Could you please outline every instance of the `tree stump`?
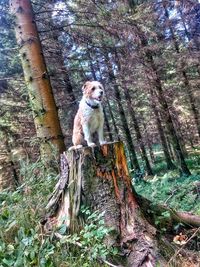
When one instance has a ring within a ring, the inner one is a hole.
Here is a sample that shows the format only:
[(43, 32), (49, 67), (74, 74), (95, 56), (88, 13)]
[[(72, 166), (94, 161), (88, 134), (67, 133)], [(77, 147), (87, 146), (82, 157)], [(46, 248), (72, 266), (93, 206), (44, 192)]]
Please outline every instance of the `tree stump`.
[(83, 204), (90, 208), (91, 211), (97, 210), (104, 213), (104, 218), (106, 226), (114, 228), (106, 241), (111, 246), (115, 246), (119, 247), (124, 258), (126, 258), (126, 266), (130, 267), (145, 266), (152, 267), (156, 265), (158, 255), (158, 251), (155, 236), (155, 229), (145, 219), (138, 204), (129, 174), (124, 150), (123, 143), (119, 142), (114, 143), (109, 143), (100, 147), (91, 148), (87, 147), (62, 154), (61, 159), (61, 175), (47, 206), (48, 215), (46, 221), (46, 228), (48, 228), (48, 222), (53, 221), (58, 226), (65, 223), (71, 232), (81, 225), (81, 219), (79, 215), (80, 206)]

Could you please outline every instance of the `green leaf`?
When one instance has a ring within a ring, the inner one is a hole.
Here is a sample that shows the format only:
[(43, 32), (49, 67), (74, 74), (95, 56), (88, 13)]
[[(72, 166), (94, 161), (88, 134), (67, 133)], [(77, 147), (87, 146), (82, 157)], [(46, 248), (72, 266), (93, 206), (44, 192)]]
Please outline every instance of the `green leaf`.
[(8, 254), (11, 255), (13, 253), (15, 248), (14, 247), (12, 244), (9, 244), (7, 247)]
[(62, 224), (59, 229), (58, 232), (59, 234), (64, 235), (65, 234), (67, 229), (67, 225), (66, 224)]
[(33, 261), (36, 256), (36, 254), (34, 250), (33, 249), (30, 253), (30, 257), (32, 261)]
[(9, 259), (9, 260), (4, 258), (2, 261), (6, 266), (13, 266), (13, 265), (15, 261), (13, 259)]

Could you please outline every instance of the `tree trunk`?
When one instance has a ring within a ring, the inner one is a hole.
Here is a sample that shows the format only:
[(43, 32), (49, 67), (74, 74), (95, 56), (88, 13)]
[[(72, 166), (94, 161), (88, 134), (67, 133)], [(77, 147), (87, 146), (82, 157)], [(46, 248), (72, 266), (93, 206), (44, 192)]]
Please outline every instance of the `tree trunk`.
[(149, 136), (147, 128), (144, 122), (144, 119), (143, 121), (143, 125), (142, 123), (143, 127), (143, 134), (144, 134), (146, 139), (147, 145), (149, 151), (149, 155), (151, 160), (151, 163), (154, 164), (155, 162), (155, 157), (153, 147), (153, 145), (150, 139), (150, 136)]
[(168, 136), (166, 129), (165, 132), (165, 133), (167, 145), (168, 150), (170, 154), (171, 159), (174, 161), (176, 160), (176, 154), (175, 153), (174, 148), (171, 143), (170, 140), (169, 134)]
[[(153, 175), (152, 167), (151, 167), (146, 150), (143, 140), (139, 125), (133, 103), (132, 104), (131, 96), (129, 90), (126, 85), (122, 78), (122, 86), (121, 86), (124, 93), (125, 98), (127, 105), (128, 112), (130, 117), (131, 117), (131, 121), (132, 121), (136, 136), (137, 141), (141, 151), (141, 155), (144, 162), (145, 162), (147, 174), (149, 175)], [(121, 63), (116, 50), (115, 51), (115, 58), (119, 71), (121, 68)]]
[[(195, 102), (195, 97), (192, 90), (191, 85), (189, 81), (188, 76), (185, 70), (185, 63), (183, 62), (181, 67), (181, 71), (180, 71), (182, 75), (184, 85), (187, 91), (187, 96), (188, 94), (189, 101), (193, 115), (197, 130), (200, 139), (200, 116), (198, 108), (196, 106)], [(165, 16), (168, 21), (169, 28), (173, 42), (175, 50), (177, 54), (180, 54), (180, 50), (179, 45), (177, 40), (173, 29), (170, 22), (168, 8), (167, 10), (166, 3), (167, 2), (163, 2), (163, 7), (165, 12)]]
[(191, 107), (192, 113), (193, 113), (194, 119), (196, 126), (199, 137), (200, 139), (200, 117), (199, 110), (196, 106), (195, 104), (196, 100), (195, 102), (195, 97), (194, 95), (188, 79), (188, 77), (186, 73), (187, 72), (183, 70), (182, 73), (184, 81), (185, 86), (187, 89), (188, 96)]
[(126, 141), (130, 156), (131, 166), (132, 170), (134, 167), (136, 175), (136, 176), (140, 176), (141, 174), (141, 170), (138, 161), (135, 149), (132, 138), (130, 130), (128, 124), (124, 109), (122, 104), (122, 100), (120, 95), (120, 91), (118, 86), (116, 82), (115, 76), (113, 72), (111, 63), (107, 54), (105, 54), (105, 60), (107, 65), (109, 78), (111, 83), (113, 84), (113, 87), (119, 111), (119, 114), (123, 129), (125, 137), (126, 137)]
[(105, 89), (105, 95), (106, 101), (108, 108), (112, 123), (113, 123), (113, 126), (116, 138), (115, 140), (119, 141), (120, 140), (120, 136), (119, 131), (117, 127), (113, 112), (111, 107), (107, 94)]
[(153, 175), (152, 167), (151, 166), (148, 157), (143, 140), (141, 132), (139, 127), (138, 120), (137, 121), (135, 110), (132, 103), (130, 94), (128, 88), (127, 89), (124, 85), (123, 89), (126, 101), (129, 114), (132, 120), (133, 125), (135, 130), (137, 141), (140, 147), (141, 151), (142, 158), (145, 163), (148, 176), (149, 175)]
[(164, 112), (164, 115), (166, 120), (166, 124), (168, 131), (170, 135), (171, 140), (175, 150), (178, 161), (180, 173), (182, 175), (184, 175), (188, 176), (192, 174), (190, 172), (185, 161), (185, 159), (181, 149), (181, 146), (176, 132), (174, 127), (171, 115), (169, 109), (168, 104), (165, 98), (159, 78), (158, 77), (155, 81), (155, 86), (158, 96), (158, 98)]
[(83, 218), (80, 218), (79, 211), (81, 204), (85, 205), (93, 211), (97, 210), (103, 213), (105, 223), (107, 227), (112, 227), (113, 231), (105, 241), (109, 246), (115, 246), (119, 247), (123, 257), (122, 263), (126, 258), (126, 262), (123, 266), (133, 267), (146, 266), (155, 266), (158, 254), (157, 242), (155, 240), (155, 229), (144, 219), (136, 198), (136, 194), (132, 187), (131, 179), (129, 175), (123, 145), (121, 142), (107, 144), (93, 149), (87, 147), (83, 149), (71, 151), (62, 155), (61, 164), (61, 177), (51, 198), (47, 207), (48, 215), (45, 221), (47, 226), (49, 221), (54, 222), (58, 225), (66, 224), (69, 230), (80, 229)]
[(159, 112), (156, 106), (156, 104), (154, 98), (155, 97), (152, 89), (151, 92), (151, 97), (152, 95), (151, 103), (151, 107), (154, 113), (156, 121), (158, 132), (160, 136), (161, 143), (164, 155), (166, 163), (167, 163), (167, 168), (168, 170), (172, 170), (175, 169), (175, 166), (172, 161), (170, 156), (170, 152), (168, 148), (167, 140), (166, 139), (164, 130), (162, 126), (162, 122), (161, 121)]
[[(152, 54), (148, 49), (146, 52), (145, 50), (144, 60), (148, 66), (148, 69), (146, 69), (147, 73), (148, 76), (149, 74), (149, 70), (151, 70), (152, 74), (153, 74), (151, 80), (153, 88), (154, 92), (155, 90), (155, 95), (157, 95), (158, 100), (163, 112), (163, 116), (164, 116), (168, 132), (170, 134), (170, 138), (176, 153), (177, 160), (179, 167), (180, 175), (190, 176), (191, 174), (189, 168), (188, 168), (183, 154), (181, 148), (177, 133), (174, 127), (172, 117), (170, 113), (169, 107), (164, 94), (161, 80), (159, 76), (158, 71)], [(142, 32), (138, 26), (135, 26), (137, 33), (139, 39), (140, 39), (142, 48), (145, 48), (148, 44), (145, 34)]]
[(15, 27), (16, 37), (20, 50), (20, 55), (26, 83), (28, 88), (29, 96), (31, 105), (34, 115), (34, 119), (37, 135), (40, 141), (41, 154), (51, 156), (51, 144), (55, 145), (60, 152), (65, 150), (64, 142), (54, 98), (44, 59), (40, 41), (30, 0), (11, 0), (10, 3), (11, 11), (15, 16)]
[(186, 119), (185, 123), (186, 125), (187, 139), (192, 149), (196, 148), (195, 147), (192, 136), (192, 132), (191, 129), (190, 124)]
[[(53, 14), (54, 13), (55, 5), (54, 1), (50, 0), (47, 0), (44, 6), (39, 14), (36, 13), (36, 18), (38, 22), (39, 35), (42, 41), (42, 45), (46, 62), (48, 67), (56, 103), (58, 105), (59, 109), (60, 120), (63, 131), (65, 138), (65, 143), (68, 148), (72, 145), (72, 138), (73, 126), (74, 118), (78, 108), (78, 103), (77, 103), (72, 84), (70, 79), (70, 75), (64, 59), (64, 55), (63, 51), (64, 45), (60, 40), (61, 32), (57, 30), (47, 32), (43, 33), (40, 29), (44, 29), (44, 25), (50, 29), (54, 28), (58, 26)], [(42, 12), (48, 10), (52, 12), (47, 12)]]

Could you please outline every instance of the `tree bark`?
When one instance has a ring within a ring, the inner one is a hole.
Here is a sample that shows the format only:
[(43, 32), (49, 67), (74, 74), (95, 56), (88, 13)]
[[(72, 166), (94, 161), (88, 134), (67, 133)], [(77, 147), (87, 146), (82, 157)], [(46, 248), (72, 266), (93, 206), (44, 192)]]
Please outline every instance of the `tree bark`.
[(56, 223), (58, 226), (64, 223), (72, 232), (75, 228), (80, 229), (82, 219), (79, 215), (79, 209), (82, 204), (87, 206), (93, 211), (97, 210), (104, 213), (104, 220), (107, 227), (112, 227), (113, 231), (105, 241), (108, 245), (119, 247), (124, 258), (126, 258), (126, 264), (122, 266), (132, 267), (147, 266), (155, 266), (158, 254), (157, 242), (155, 240), (155, 230), (146, 220), (143, 216), (136, 198), (136, 194), (132, 187), (131, 179), (129, 175), (123, 145), (121, 142), (107, 144), (93, 149), (87, 147), (83, 149), (71, 151), (62, 155), (61, 164), (61, 177), (51, 198), (47, 207), (49, 214), (45, 221), (47, 226), (50, 220)]
[[(78, 103), (75, 96), (73, 87), (70, 79), (70, 75), (64, 59), (64, 55), (63, 51), (64, 45), (59, 39), (61, 32), (55, 30), (50, 32), (40, 33), (39, 34), (42, 41), (42, 45), (46, 62), (48, 66), (52, 86), (55, 97), (56, 104), (58, 105), (61, 125), (65, 139), (65, 143), (67, 147), (71, 147), (72, 143), (73, 121), (78, 108)], [(42, 13), (36, 14), (37, 23), (39, 31), (44, 28), (44, 25), (50, 29), (52, 29), (58, 23), (55, 19), (53, 14), (55, 5), (54, 1), (50, 0), (47, 0), (45, 5), (43, 8), (44, 12), (47, 9), (52, 12), (48, 13)]]
[(120, 119), (123, 127), (125, 138), (126, 136), (126, 141), (130, 156), (131, 166), (132, 170), (134, 167), (135, 171), (137, 177), (138, 175), (138, 178), (141, 174), (141, 170), (138, 161), (135, 149), (132, 138), (130, 130), (128, 124), (124, 109), (122, 104), (122, 100), (120, 95), (120, 91), (118, 86), (116, 82), (115, 76), (113, 72), (111, 64), (109, 58), (107, 54), (105, 54), (105, 59), (107, 66), (108, 70), (108, 74), (110, 81), (113, 85), (114, 92), (117, 103), (118, 106)]
[(51, 145), (54, 144), (61, 153), (65, 150), (65, 146), (58, 116), (57, 109), (54, 98), (44, 59), (40, 41), (30, 0), (10, 0), (10, 8), (12, 13), (15, 17), (15, 29), (17, 42), (19, 46), (24, 75), (28, 90), (31, 105), (34, 115), (34, 119), (37, 135), (40, 141), (41, 154), (51, 156)]

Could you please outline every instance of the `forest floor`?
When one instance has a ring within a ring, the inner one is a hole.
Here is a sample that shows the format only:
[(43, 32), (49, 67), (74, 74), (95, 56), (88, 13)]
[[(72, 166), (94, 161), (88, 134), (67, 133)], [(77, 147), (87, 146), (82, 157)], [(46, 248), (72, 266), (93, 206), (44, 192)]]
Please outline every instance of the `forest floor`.
[[(190, 177), (180, 176), (178, 171), (167, 171), (165, 163), (160, 152), (156, 153), (156, 163), (154, 169), (155, 176), (146, 176), (144, 180), (134, 183), (134, 188), (138, 194), (150, 200), (156, 206), (157, 204), (166, 206), (175, 211), (182, 211), (198, 215), (200, 216), (200, 147), (193, 150), (188, 150), (188, 156), (186, 160), (188, 166), (192, 174)], [(162, 217), (157, 217), (157, 221), (155, 221), (156, 227), (164, 238), (164, 242), (175, 249), (177, 252), (171, 256), (165, 255), (170, 258), (171, 258), (169, 266), (192, 267), (200, 267), (200, 257), (199, 253), (200, 249), (200, 228), (192, 227), (184, 225), (181, 222), (176, 224), (169, 232), (161, 223), (164, 217), (168, 218), (167, 212), (164, 212)]]
[[(60, 243), (51, 235), (43, 236), (40, 222), (44, 213), (44, 209), (57, 181), (58, 174), (55, 168), (47, 169), (45, 165), (39, 160), (34, 163), (22, 163), (20, 174), (23, 184), (14, 191), (8, 190), (0, 192), (0, 267), (15, 266), (15, 267), (28, 266), (51, 267), (63, 266), (78, 267), (78, 266), (89, 267), (108, 266), (99, 264), (98, 255), (111, 255), (117, 253), (102, 245), (104, 236), (100, 235), (95, 241), (91, 237), (99, 231), (102, 233), (102, 228), (105, 233), (108, 231), (96, 214), (91, 214), (92, 222), (88, 220), (81, 233), (68, 236), (64, 243)], [(156, 163), (154, 166), (154, 176), (148, 177), (134, 184), (137, 193), (152, 201), (155, 204), (164, 204), (175, 210), (191, 212), (200, 215), (200, 148), (189, 152), (187, 163), (192, 173), (191, 177), (180, 177), (177, 171), (166, 171), (166, 165), (160, 152), (156, 153)], [(186, 228), (179, 222), (175, 227), (174, 231), (169, 233), (165, 228), (160, 227), (160, 219), (158, 216), (157, 221), (160, 234), (166, 243), (168, 242), (177, 251), (182, 250), (177, 256), (175, 252), (166, 256), (173, 259), (168, 266), (171, 267), (199, 267), (198, 258), (197, 254), (200, 249), (200, 237), (198, 237), (199, 228)], [(174, 238), (180, 236), (181, 232), (189, 239), (193, 234), (195, 236), (187, 244), (186, 249), (174, 242)], [(82, 242), (82, 248), (76, 248), (75, 242)], [(95, 217), (98, 223), (92, 223)], [(63, 229), (58, 230), (62, 233)], [(87, 251), (89, 246), (90, 252)], [(167, 216), (166, 212), (163, 216)]]
[(172, 208), (176, 210), (192, 212), (200, 216), (200, 147), (193, 150), (188, 150), (189, 155), (186, 161), (188, 166), (191, 171), (192, 175), (189, 177), (180, 176), (178, 170), (171, 171), (167, 171), (166, 167), (166, 163), (163, 161), (162, 157), (158, 152), (156, 159), (154, 170), (155, 175), (150, 177), (145, 177), (145, 179), (139, 182), (134, 184), (134, 188), (136, 189), (137, 193), (147, 198), (156, 204), (156, 203), (165, 204)]

